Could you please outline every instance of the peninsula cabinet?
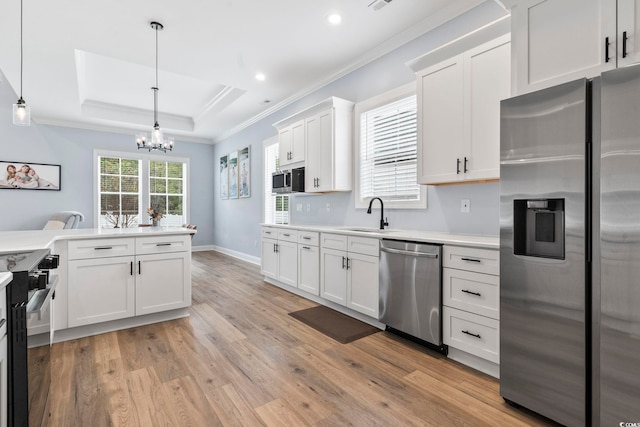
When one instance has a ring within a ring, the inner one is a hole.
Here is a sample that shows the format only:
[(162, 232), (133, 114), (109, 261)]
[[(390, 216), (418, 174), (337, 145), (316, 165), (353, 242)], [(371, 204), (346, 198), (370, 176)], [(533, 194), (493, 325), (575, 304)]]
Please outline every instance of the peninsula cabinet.
[(379, 240), (374, 238), (365, 238), (325, 233), (321, 233), (321, 281), (320, 296), (324, 298), (376, 319), (378, 319), (378, 313), (379, 279), (378, 275), (379, 265)]
[(106, 238), (82, 240), (71, 240), (68, 244), (68, 327), (75, 327), (185, 307), (191, 305), (191, 272), (190, 237), (185, 235), (133, 238)]
[(512, 50), (514, 55), (513, 68), (514, 72), (513, 95), (526, 93), (584, 77), (594, 77), (607, 70), (640, 62), (640, 0), (524, 0), (511, 2)]
[(500, 100), (510, 97), (510, 36), (506, 34), (417, 72), (418, 151), (418, 180), (420, 184), (445, 184), (462, 182), (495, 180), (499, 178), (500, 116)]

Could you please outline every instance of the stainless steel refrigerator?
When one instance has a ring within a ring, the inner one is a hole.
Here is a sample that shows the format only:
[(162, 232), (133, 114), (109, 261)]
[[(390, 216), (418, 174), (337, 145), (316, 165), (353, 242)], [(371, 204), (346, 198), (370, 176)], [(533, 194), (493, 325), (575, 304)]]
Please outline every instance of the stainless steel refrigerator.
[(500, 383), (501, 395), (508, 401), (525, 407), (566, 425), (618, 425), (629, 422), (640, 422), (640, 65), (606, 72), (594, 80), (582, 79), (503, 101), (501, 107), (501, 138), (500, 229), (501, 275)]

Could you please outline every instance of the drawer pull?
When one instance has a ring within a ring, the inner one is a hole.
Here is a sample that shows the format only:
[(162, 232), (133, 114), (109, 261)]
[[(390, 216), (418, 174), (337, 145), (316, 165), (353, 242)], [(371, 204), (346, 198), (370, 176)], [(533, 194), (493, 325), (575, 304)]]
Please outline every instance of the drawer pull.
[(311, 237), (305, 236), (301, 237), (306, 240), (311, 240)]
[(111, 246), (107, 247), (96, 247), (93, 249), (98, 250), (110, 250), (114, 248)]
[(169, 243), (159, 243), (155, 245), (158, 247), (165, 246), (170, 246), (173, 244)]
[(311, 248), (307, 246), (303, 246), (302, 248), (308, 250), (312, 249)]
[(481, 296), (481, 294), (477, 292), (471, 291), (464, 289), (462, 289), (461, 292), (477, 296)]
[(462, 333), (472, 336), (476, 338), (481, 339), (481, 336), (479, 334), (475, 334), (465, 330), (461, 331)]
[(288, 237), (290, 237), (290, 234), (283, 233), (283, 236)]
[(269, 231), (264, 231), (265, 234), (270, 234), (273, 232)]
[(462, 256), (461, 260), (464, 261), (470, 262), (481, 263), (481, 261), (482, 260), (469, 258), (463, 257)]

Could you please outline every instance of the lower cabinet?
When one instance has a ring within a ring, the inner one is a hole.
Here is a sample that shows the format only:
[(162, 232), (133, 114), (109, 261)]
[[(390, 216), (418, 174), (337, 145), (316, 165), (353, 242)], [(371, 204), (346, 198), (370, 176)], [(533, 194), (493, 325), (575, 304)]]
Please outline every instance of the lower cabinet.
[(308, 244), (298, 244), (298, 288), (303, 291), (310, 293), (314, 295), (319, 295), (319, 282), (320, 264), (319, 247)]
[[(154, 237), (119, 239), (96, 239), (69, 242), (68, 283), (68, 327), (75, 327), (186, 307), (191, 304), (191, 267), (190, 238), (186, 236), (159, 236)], [(136, 254), (136, 249), (140, 251), (148, 253)], [(121, 256), (109, 256), (115, 252)]]
[[(267, 227), (263, 227), (261, 271), (264, 275), (278, 280), (282, 283), (294, 287), (298, 287), (298, 258), (297, 231), (292, 231), (282, 232)], [(271, 238), (272, 234), (278, 238)]]
[(320, 296), (328, 300), (345, 306), (351, 309), (377, 319), (378, 313), (379, 280), (378, 276), (379, 262), (379, 240), (375, 239), (322, 233), (321, 266), (321, 281)]

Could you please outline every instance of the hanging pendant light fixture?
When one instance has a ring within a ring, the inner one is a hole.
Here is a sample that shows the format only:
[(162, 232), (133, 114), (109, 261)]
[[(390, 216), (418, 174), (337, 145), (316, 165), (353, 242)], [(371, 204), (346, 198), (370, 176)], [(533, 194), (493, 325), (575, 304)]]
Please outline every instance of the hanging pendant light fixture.
[(156, 48), (156, 52), (155, 75), (156, 79), (155, 86), (151, 88), (154, 93), (154, 124), (150, 141), (148, 141), (148, 137), (146, 133), (141, 133), (136, 135), (136, 142), (138, 149), (159, 150), (164, 152), (172, 150), (174, 145), (174, 139), (170, 137), (164, 138), (163, 132), (158, 123), (158, 93), (159, 89), (158, 78), (158, 31), (162, 31), (164, 27), (162, 24), (154, 21), (150, 24), (151, 28), (155, 30)]
[(20, 3), (20, 96), (16, 104), (13, 104), (13, 124), (20, 126), (30, 126), (31, 123), (30, 118), (30, 107), (27, 105), (22, 96), (23, 76), (23, 0), (21, 0)]

